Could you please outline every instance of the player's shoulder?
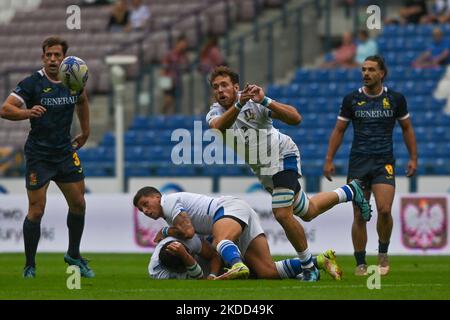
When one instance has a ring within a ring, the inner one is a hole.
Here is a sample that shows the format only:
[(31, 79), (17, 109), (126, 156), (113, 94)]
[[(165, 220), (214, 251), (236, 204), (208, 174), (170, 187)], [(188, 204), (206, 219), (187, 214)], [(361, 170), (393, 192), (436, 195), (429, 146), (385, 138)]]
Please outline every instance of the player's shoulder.
[(343, 97), (343, 103), (350, 103), (355, 100), (359, 100), (363, 98), (364, 95), (363, 95), (361, 87), (350, 92)]
[(216, 102), (214, 103), (210, 106), (209, 111), (217, 110), (224, 111), (225, 111), (224, 107), (219, 104), (219, 103)]
[(385, 90), (388, 96), (392, 96), (391, 97), (397, 100), (400, 99), (405, 99), (404, 95), (401, 92), (393, 90), (392, 88), (385, 87)]
[(40, 70), (38, 70), (32, 73), (28, 76), (24, 78), (20, 83), (33, 84), (42, 80), (44, 77), (45, 76), (42, 69)]

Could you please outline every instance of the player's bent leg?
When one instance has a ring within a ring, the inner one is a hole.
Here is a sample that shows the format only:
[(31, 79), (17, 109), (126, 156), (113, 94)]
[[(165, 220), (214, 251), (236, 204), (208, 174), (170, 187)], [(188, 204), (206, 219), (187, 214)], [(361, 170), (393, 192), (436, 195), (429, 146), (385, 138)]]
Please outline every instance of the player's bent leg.
[[(242, 226), (238, 221), (230, 217), (224, 216), (215, 222), (214, 221), (212, 233), (214, 238), (213, 245), (221, 256), (227, 266), (231, 266), (231, 267), (223, 278), (228, 280), (235, 279), (246, 279), (250, 274), (249, 268), (243, 263), (240, 250), (234, 242), (238, 239), (242, 232)], [(217, 280), (223, 279), (221, 277)]]
[(23, 275), (24, 278), (34, 278), (36, 274), (36, 267), (35, 258), (40, 237), (40, 223), (45, 210), (46, 200), (46, 194), (49, 182), (48, 181), (45, 185), (38, 189), (34, 190), (27, 189), (27, 193), (29, 205), (28, 213), (23, 222), (23, 230), (25, 253), (26, 260)]
[(379, 183), (381, 184), (373, 184), (372, 187), (377, 207), (378, 216), (377, 217), (377, 230), (379, 238), (378, 257), (378, 265), (381, 276), (389, 273), (390, 268), (388, 256), (388, 249), (393, 227), (393, 221), (391, 211), (393, 201), (395, 193), (395, 187), (392, 185)]
[(244, 260), (251, 270), (255, 273), (257, 278), (262, 279), (278, 279), (282, 278), (279, 273), (270, 253), (269, 245), (264, 234), (261, 234), (254, 238), (245, 252)]

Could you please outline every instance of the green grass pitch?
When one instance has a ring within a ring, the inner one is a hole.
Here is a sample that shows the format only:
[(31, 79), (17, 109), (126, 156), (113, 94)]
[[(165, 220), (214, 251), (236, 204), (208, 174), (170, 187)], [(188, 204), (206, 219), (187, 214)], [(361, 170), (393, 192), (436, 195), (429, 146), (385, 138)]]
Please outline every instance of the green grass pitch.
[[(353, 256), (339, 256), (338, 261), (344, 269), (344, 279), (338, 282), (333, 280), (326, 274), (322, 274), (322, 280), (316, 283), (304, 283), (297, 280), (255, 280), (223, 281), (169, 280), (159, 281), (151, 280), (147, 274), (148, 254), (85, 254), (91, 260), (90, 265), (96, 273), (96, 278), (92, 279), (81, 278), (81, 290), (69, 290), (65, 284), (69, 275), (65, 273), (67, 266), (63, 261), (63, 254), (37, 253), (37, 277), (33, 279), (23, 279), (21, 274), (24, 260), (23, 253), (15, 254), (0, 254), (0, 299), (109, 299), (206, 300), (210, 299), (221, 300), (233, 299), (262, 300), (333, 299), (450, 299), (450, 256), (391, 256), (391, 274), (381, 278), (381, 289), (369, 290), (366, 285), (366, 278), (353, 276), (354, 262)], [(376, 262), (376, 256), (368, 256), (368, 264)], [(275, 257), (276, 261), (284, 257)]]

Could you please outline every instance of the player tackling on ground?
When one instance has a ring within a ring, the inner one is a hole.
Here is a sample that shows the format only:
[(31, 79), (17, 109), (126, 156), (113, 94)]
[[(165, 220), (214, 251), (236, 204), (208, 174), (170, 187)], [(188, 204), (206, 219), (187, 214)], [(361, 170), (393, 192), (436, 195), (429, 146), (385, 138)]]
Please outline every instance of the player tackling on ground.
[[(239, 75), (228, 67), (216, 67), (210, 77), (210, 83), (216, 100), (206, 117), (209, 127), (222, 131), (228, 145), (232, 146), (250, 167), (266, 190), (272, 194), (272, 207), (274, 215), (283, 228), (287, 237), (295, 249), (301, 262), (305, 281), (318, 281), (319, 273), (312, 263), (312, 256), (309, 250), (304, 229), (294, 215), (306, 221), (311, 220), (339, 203), (353, 201), (361, 208), (361, 215), (368, 220), (371, 211), (369, 203), (364, 199), (363, 192), (356, 180), (333, 191), (320, 193), (309, 199), (301, 187), (298, 180), (301, 175), (300, 153), (297, 146), (290, 137), (279, 132), (272, 124), (272, 119), (278, 119), (289, 125), (298, 125), (301, 121), (301, 116), (294, 107), (276, 101), (266, 97), (262, 88), (256, 85), (247, 85), (243, 91), (239, 92)], [(261, 155), (261, 152), (267, 154), (269, 161), (258, 156), (252, 159), (250, 155), (254, 154)], [(237, 138), (237, 145), (234, 147), (234, 139), (226, 139), (231, 131), (232, 136)]]
[[(382, 57), (378, 56), (368, 56), (362, 66), (362, 73), (364, 86), (344, 97), (336, 125), (330, 137), (328, 150), (324, 166), (324, 176), (331, 181), (331, 177), (335, 172), (333, 159), (341, 143), (348, 124), (352, 121), (354, 132), (354, 138), (349, 159), (348, 176), (348, 181), (355, 179), (362, 181), (366, 198), (370, 200), (370, 193), (373, 192), (375, 198), (378, 215), (377, 230), (379, 238), (378, 263), (381, 275), (385, 275), (389, 272), (388, 249), (393, 226), (391, 210), (395, 192), (395, 160), (393, 156), (393, 146), (392, 135), (395, 124), (398, 120), (403, 132), (403, 137), (408, 150), (410, 157), (407, 167), (406, 176), (410, 177), (414, 175), (417, 167), (417, 158), (416, 139), (405, 99), (403, 95), (383, 86), (383, 82), (387, 75), (388, 70)], [(354, 219), (352, 227), (352, 236), (356, 266), (355, 275), (367, 275), (366, 250), (367, 238), (366, 221), (360, 218), (359, 209), (354, 206)]]
[[(299, 259), (288, 259), (274, 263), (272, 259), (267, 240), (256, 213), (246, 202), (236, 197), (226, 196), (215, 198), (199, 194), (184, 192), (162, 195), (155, 187), (143, 187), (136, 193), (132, 204), (147, 216), (153, 219), (163, 218), (170, 226), (162, 229), (155, 238), (156, 242), (167, 242), (170, 236), (186, 240), (195, 240), (196, 234), (212, 238), (212, 248), (215, 248), (222, 258), (226, 266), (232, 268), (225, 274), (226, 279), (244, 279), (248, 277), (251, 269), (257, 278), (266, 279), (294, 278), (303, 272)], [(162, 266), (159, 262), (160, 253), (166, 254), (165, 250), (154, 253), (149, 269), (150, 274), (155, 277), (191, 278), (204, 276), (199, 272), (201, 268), (196, 264), (196, 260), (184, 250), (184, 246), (172, 244), (170, 249), (173, 253), (178, 252), (185, 263), (170, 264), (177, 269), (183, 268), (182, 276), (179, 271), (173, 275), (168, 269), (169, 265)], [(340, 280), (342, 272), (337, 264), (332, 249), (318, 256), (315, 263), (319, 268), (324, 269), (335, 279)], [(210, 245), (204, 241), (204, 246), (200, 245), (199, 241), (192, 241), (183, 243), (195, 253), (199, 254), (203, 249), (203, 257), (215, 257), (207, 250)], [(210, 267), (217, 274), (217, 262)], [(161, 250), (161, 243), (156, 247)]]

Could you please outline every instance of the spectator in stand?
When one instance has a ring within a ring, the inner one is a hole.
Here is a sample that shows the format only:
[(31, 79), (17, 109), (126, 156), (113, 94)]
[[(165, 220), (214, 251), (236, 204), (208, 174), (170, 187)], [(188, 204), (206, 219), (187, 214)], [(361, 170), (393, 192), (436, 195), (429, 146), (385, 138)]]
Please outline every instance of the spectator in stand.
[(431, 8), (431, 14), (427, 16), (422, 17), (421, 22), (424, 23), (449, 23), (450, 21), (450, 0), (435, 0), (434, 3)]
[(226, 65), (225, 60), (220, 50), (218, 43), (218, 38), (212, 35), (208, 37), (208, 38), (200, 51), (200, 56), (199, 71), (204, 79), (204, 98), (206, 107), (208, 107), (214, 103), (214, 98), (210, 92), (209, 75), (217, 66)]
[(385, 22), (388, 24), (392, 23), (399, 24), (397, 23), (404, 24), (418, 24), (423, 18), (427, 16), (428, 12), (427, 5), (425, 0), (403, 0), (403, 7), (400, 8), (398, 17), (389, 19)]
[(358, 40), (356, 52), (356, 62), (360, 65), (362, 65), (368, 56), (372, 56), (378, 54), (378, 46), (375, 40), (374, 40), (369, 37), (369, 33), (365, 30), (363, 29), (358, 32)]
[(151, 13), (148, 7), (142, 3), (142, 0), (133, 0), (131, 1), (132, 7), (130, 13), (130, 27), (129, 25), (128, 32), (129, 30), (136, 31), (140, 31), (144, 30), (149, 26), (149, 22), (151, 15)]
[(325, 62), (322, 66), (326, 68), (341, 67), (348, 68), (355, 67), (358, 65), (355, 61), (356, 50), (356, 46), (353, 40), (351, 32), (345, 32), (342, 36), (342, 42), (341, 46), (332, 52), (331, 61)]
[(429, 48), (425, 51), (413, 62), (413, 66), (417, 68), (428, 68), (446, 65), (450, 62), (450, 43), (443, 38), (443, 34), (442, 30), (438, 27), (433, 29), (433, 41)]
[(199, 67), (202, 74), (207, 75), (217, 66), (224, 65), (225, 61), (221, 53), (220, 49), (218, 45), (218, 38), (215, 36), (210, 36), (202, 48), (200, 52), (200, 63)]
[(128, 24), (129, 26), (129, 11), (127, 7), (127, 4), (125, 0), (117, 0), (112, 9), (109, 20), (108, 25), (108, 30), (112, 32), (121, 32), (127, 30), (125, 29), (129, 29)]
[(188, 43), (185, 35), (180, 35), (177, 40), (175, 46), (162, 58), (162, 73), (160, 79), (160, 86), (164, 93), (163, 109), (161, 113), (168, 114), (173, 114), (175, 110), (177, 98), (182, 96), (181, 75), (187, 69), (189, 63), (187, 55)]

